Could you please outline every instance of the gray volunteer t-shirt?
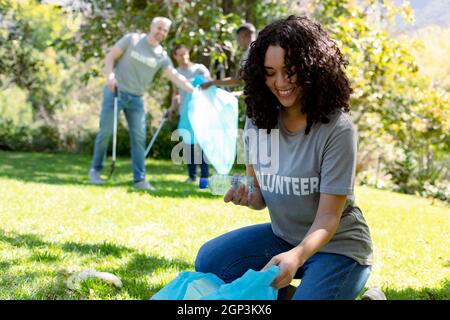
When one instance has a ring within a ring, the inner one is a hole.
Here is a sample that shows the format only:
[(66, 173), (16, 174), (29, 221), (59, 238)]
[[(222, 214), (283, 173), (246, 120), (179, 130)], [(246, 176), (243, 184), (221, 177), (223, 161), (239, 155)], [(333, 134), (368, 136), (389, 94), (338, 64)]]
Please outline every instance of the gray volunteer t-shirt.
[(135, 95), (143, 95), (147, 87), (152, 81), (155, 74), (161, 68), (167, 68), (173, 65), (165, 50), (160, 45), (154, 46), (148, 43), (146, 39), (147, 34), (129, 33), (120, 39), (114, 46), (121, 48), (124, 52), (115, 65), (115, 74), (119, 89)]
[[(201, 75), (206, 78), (204, 79), (209, 79), (210, 77), (210, 73), (208, 69), (202, 64), (196, 64), (194, 63), (187, 67), (188, 68), (177, 67), (176, 70), (185, 77), (188, 81), (192, 81), (197, 75)], [(181, 97), (182, 102), (187, 93), (185, 91), (178, 88), (178, 89), (180, 91)]]
[(246, 163), (253, 166), (261, 191), (270, 214), (273, 232), (279, 237), (294, 245), (298, 245), (305, 237), (315, 218), (319, 203), (320, 193), (347, 195), (347, 202), (337, 231), (330, 242), (319, 251), (344, 255), (352, 258), (362, 265), (372, 265), (372, 244), (368, 226), (360, 210), (355, 205), (353, 193), (356, 161), (357, 137), (349, 116), (340, 110), (329, 116), (330, 122), (326, 124), (318, 123), (313, 126), (309, 134), (305, 136), (304, 130), (294, 133), (287, 131), (279, 117), (277, 127), (268, 134), (266, 130), (259, 130), (248, 118), (245, 127), (244, 142)]

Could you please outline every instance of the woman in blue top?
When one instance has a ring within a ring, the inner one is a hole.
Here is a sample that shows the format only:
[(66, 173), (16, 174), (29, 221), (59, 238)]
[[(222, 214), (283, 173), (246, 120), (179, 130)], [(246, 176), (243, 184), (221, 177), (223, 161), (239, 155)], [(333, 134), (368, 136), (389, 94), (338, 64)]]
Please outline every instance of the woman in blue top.
[[(251, 46), (248, 58), (241, 71), (245, 86), (244, 91), (248, 117), (245, 130), (245, 147), (247, 166), (247, 174), (254, 177), (254, 191), (250, 196), (247, 188), (243, 186), (236, 190), (230, 189), (223, 199), (228, 202), (258, 210), (268, 207), (271, 222), (242, 228), (225, 234), (209, 241), (202, 246), (198, 253), (195, 265), (197, 271), (214, 273), (225, 281), (230, 282), (243, 275), (248, 269), (263, 270), (276, 263), (280, 268), (280, 273), (271, 285), (279, 289), (279, 298), (286, 298), (291, 290), (292, 299), (356, 299), (369, 277), (372, 261), (372, 245), (369, 229), (360, 209), (356, 205), (353, 193), (356, 163), (357, 137), (349, 116), (351, 87), (344, 70), (344, 59), (336, 44), (318, 24), (305, 17), (291, 17), (273, 22), (264, 28)], [(302, 280), (297, 288), (289, 285), (294, 278)]]

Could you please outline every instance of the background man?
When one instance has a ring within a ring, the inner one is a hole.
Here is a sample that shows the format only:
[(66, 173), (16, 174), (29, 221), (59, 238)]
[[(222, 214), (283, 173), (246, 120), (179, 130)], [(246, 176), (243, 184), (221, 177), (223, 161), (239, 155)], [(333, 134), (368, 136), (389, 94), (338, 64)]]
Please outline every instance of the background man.
[(239, 70), (241, 66), (247, 58), (251, 43), (256, 40), (256, 29), (253, 24), (249, 23), (245, 23), (239, 27), (236, 32), (237, 36), (237, 40), (240, 48), (244, 50), (244, 52), (239, 63), (239, 67), (234, 77), (228, 77), (223, 79), (213, 80), (205, 83), (200, 86), (204, 89), (206, 89), (213, 85), (220, 86), (224, 86), (239, 85), (243, 84), (243, 83), (239, 76)]
[(88, 175), (92, 184), (102, 184), (103, 181), (100, 176), (108, 145), (113, 130), (114, 108), (114, 92), (118, 89), (119, 111), (123, 109), (128, 123), (131, 148), (132, 166), (134, 186), (139, 189), (155, 190), (151, 184), (145, 179), (146, 116), (142, 97), (148, 85), (152, 83), (153, 77), (159, 69), (163, 67), (163, 75), (169, 79), (177, 86), (187, 92), (192, 92), (193, 88), (189, 81), (177, 72), (166, 52), (160, 44), (167, 36), (172, 22), (164, 17), (155, 17), (151, 22), (149, 34), (128, 33), (117, 42), (107, 54), (105, 60), (104, 74), (106, 78), (106, 85), (103, 91), (103, 100), (100, 118), (100, 129), (96, 137), (91, 168)]

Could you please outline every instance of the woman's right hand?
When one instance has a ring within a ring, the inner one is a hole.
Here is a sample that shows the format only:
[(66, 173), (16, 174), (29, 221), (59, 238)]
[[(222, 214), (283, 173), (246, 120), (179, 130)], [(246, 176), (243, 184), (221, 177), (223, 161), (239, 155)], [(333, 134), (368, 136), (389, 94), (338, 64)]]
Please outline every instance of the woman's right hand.
[(254, 183), (251, 194), (249, 193), (249, 189), (246, 185), (242, 184), (238, 187), (233, 187), (228, 190), (224, 197), (224, 202), (231, 202), (236, 205), (245, 206), (255, 210), (259, 210), (264, 209), (266, 205), (261, 192), (259, 186)]
[(250, 207), (250, 204), (252, 195), (249, 195), (249, 191), (248, 187), (244, 185), (241, 185), (237, 188), (233, 187), (228, 190), (224, 197), (224, 202), (229, 203), (227, 202), (232, 202), (236, 205), (238, 205)]

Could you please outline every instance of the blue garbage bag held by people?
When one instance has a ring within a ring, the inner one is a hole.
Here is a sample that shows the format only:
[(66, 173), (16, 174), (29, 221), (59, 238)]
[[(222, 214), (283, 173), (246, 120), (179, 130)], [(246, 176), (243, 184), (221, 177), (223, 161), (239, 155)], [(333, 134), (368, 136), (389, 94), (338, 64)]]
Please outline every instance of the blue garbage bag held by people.
[[(180, 108), (180, 118), (178, 124), (178, 129), (180, 129), (180, 134), (183, 139), (183, 142), (187, 144), (196, 144), (194, 132), (189, 119), (188, 114), (189, 110), (192, 106), (191, 100), (192, 100), (192, 93), (185, 93), (186, 95)], [(203, 76), (197, 75), (191, 82), (194, 87), (196, 87), (203, 83), (207, 81)]]
[(184, 108), (187, 113), (188, 119), (194, 134), (195, 140), (200, 146), (207, 158), (209, 163), (213, 165), (218, 174), (224, 175), (229, 173), (233, 165), (236, 155), (236, 145), (238, 122), (238, 101), (236, 97), (230, 93), (222, 89), (212, 86), (205, 90), (203, 90), (197, 86), (205, 81), (200, 75), (193, 80), (193, 86), (197, 85), (191, 96), (186, 99)]
[(211, 273), (191, 272), (182, 272), (173, 280), (153, 296), (151, 300), (275, 300), (277, 297), (277, 290), (270, 285), (279, 273), (279, 267), (275, 265), (264, 271), (260, 271), (248, 270), (242, 277), (237, 279), (230, 283), (226, 283), (215, 275)]

